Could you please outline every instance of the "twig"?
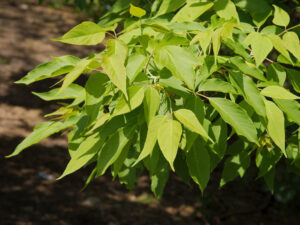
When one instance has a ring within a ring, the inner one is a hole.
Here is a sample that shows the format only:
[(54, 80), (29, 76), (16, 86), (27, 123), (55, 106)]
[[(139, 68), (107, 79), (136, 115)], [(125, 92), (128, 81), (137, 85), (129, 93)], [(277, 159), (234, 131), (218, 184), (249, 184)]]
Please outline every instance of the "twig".
[(287, 29), (286, 29), (277, 36), (280, 36), (285, 33), (289, 31), (298, 27), (300, 27), (300, 24), (298, 24), (294, 26)]
[(200, 92), (195, 92), (195, 94), (202, 97), (206, 99), (210, 99), (208, 97), (204, 95), (199, 93)]
[(104, 71), (99, 69), (93, 68), (88, 67), (88, 69), (93, 70), (100, 72), (102, 72)]
[(154, 53), (153, 51), (152, 51), (149, 57), (148, 58), (148, 59), (143, 69), (146, 74), (147, 68)]

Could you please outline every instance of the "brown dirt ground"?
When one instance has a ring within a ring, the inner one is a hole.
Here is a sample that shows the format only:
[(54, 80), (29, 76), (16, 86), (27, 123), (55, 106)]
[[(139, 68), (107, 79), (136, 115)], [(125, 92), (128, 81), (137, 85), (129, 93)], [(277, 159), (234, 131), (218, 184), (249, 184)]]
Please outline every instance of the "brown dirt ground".
[[(31, 90), (38, 91), (46, 90), (50, 85), (49, 81), (43, 82), (27, 87), (13, 83), (37, 65), (56, 56), (70, 54), (82, 57), (102, 49), (102, 45), (95, 48), (72, 46), (51, 42), (50, 38), (58, 37), (75, 25), (80, 18), (72, 13), (70, 9), (56, 10), (50, 7), (37, 5), (34, 0), (0, 0), (0, 7), (0, 225), (97, 225), (181, 225), (185, 224), (196, 225), (223, 224), (268, 225), (299, 224), (300, 195), (295, 195), (293, 199), (286, 204), (279, 203), (267, 192), (263, 188), (261, 181), (252, 182), (236, 181), (218, 191), (217, 184), (220, 174), (218, 169), (214, 176), (203, 198), (196, 187), (186, 185), (173, 175), (167, 185), (166, 192), (161, 202), (156, 201), (150, 192), (148, 176), (144, 175), (139, 179), (137, 186), (134, 190), (128, 191), (116, 181), (112, 182), (110, 176), (106, 175), (97, 180), (84, 191), (80, 191), (88, 175), (89, 167), (60, 181), (53, 180), (51, 176), (57, 177), (63, 170), (68, 160), (68, 155), (66, 149), (66, 138), (61, 136), (50, 138), (32, 147), (17, 157), (9, 160), (3, 157), (11, 152), (14, 148), (32, 129), (34, 125), (44, 120), (42, 116), (57, 106), (52, 103), (46, 103), (31, 94)], [(50, 179), (42, 179), (41, 173), (50, 175)]]

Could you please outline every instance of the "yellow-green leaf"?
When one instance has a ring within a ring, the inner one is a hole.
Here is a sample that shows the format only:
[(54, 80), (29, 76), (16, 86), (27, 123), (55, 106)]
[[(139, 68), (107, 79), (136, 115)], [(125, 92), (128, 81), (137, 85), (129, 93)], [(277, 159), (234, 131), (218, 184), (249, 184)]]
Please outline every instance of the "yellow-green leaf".
[(214, 31), (212, 35), (213, 52), (214, 53), (215, 63), (221, 46), (221, 33), (222, 29), (217, 29), (219, 30)]
[(64, 77), (62, 86), (59, 91), (58, 94), (59, 94), (71, 84), (82, 74), (87, 67), (93, 60), (94, 59), (82, 59), (82, 60), (78, 62), (72, 70)]
[(246, 111), (237, 104), (229, 100), (222, 98), (209, 98), (209, 100), (212, 105), (219, 113), (224, 121), (232, 126), (235, 130), (237, 134), (245, 137), (250, 141), (258, 144), (257, 132), (253, 122), (248, 115)]
[(123, 60), (119, 55), (114, 55), (110, 56), (107, 56), (103, 57), (102, 64), (104, 72), (107, 74), (113, 84), (121, 90), (127, 98), (126, 81), (126, 69), (124, 65)]
[(192, 131), (199, 134), (200, 135), (209, 140), (213, 143), (213, 140), (210, 138), (205, 130), (198, 120), (194, 113), (190, 110), (186, 109), (180, 109), (176, 111), (175, 110), (174, 114), (179, 121), (185, 126)]
[(146, 121), (148, 124), (155, 115), (159, 107), (160, 103), (160, 96), (157, 90), (151, 86), (150, 86), (146, 89), (145, 93), (144, 104), (144, 112)]
[(182, 132), (182, 128), (180, 123), (174, 120), (170, 119), (166, 121), (160, 126), (160, 127), (158, 131), (158, 142), (161, 150), (164, 156), (169, 163), (173, 171), (174, 171), (174, 161), (176, 157)]
[(128, 101), (125, 99), (123, 95), (120, 97), (118, 102), (113, 113), (113, 116), (121, 115), (129, 112), (133, 110), (142, 104), (144, 97), (144, 87), (142, 86), (133, 86), (129, 88), (128, 89)]
[(265, 101), (267, 118), (268, 118), (267, 130), (270, 136), (276, 145), (280, 148), (282, 152), (286, 155), (285, 148), (285, 134), (284, 117), (283, 113), (273, 102), (266, 100)]
[(146, 140), (142, 151), (137, 160), (134, 164), (135, 165), (146, 157), (151, 154), (156, 143), (158, 134), (158, 131), (160, 127), (163, 123), (166, 118), (167, 117), (165, 117), (161, 115), (158, 115), (152, 119), (149, 124), (147, 134)]
[(282, 87), (278, 86), (269, 86), (265, 88), (261, 91), (261, 93), (262, 95), (273, 98), (278, 99), (299, 99), (299, 97), (293, 94), (286, 89)]
[(257, 33), (256, 32), (251, 41), (251, 46), (256, 63), (257, 66), (264, 62), (264, 61), (273, 48), (273, 46), (272, 42), (269, 38), (264, 35)]
[(143, 17), (146, 13), (147, 12), (143, 9), (135, 6), (131, 4), (130, 5), (130, 9), (129, 11), (131, 15), (139, 18)]
[(215, 3), (214, 8), (216, 11), (217, 15), (224, 19), (229, 20), (232, 18), (234, 18), (238, 21), (239, 21), (239, 17), (237, 12), (235, 4), (230, 0), (217, 0)]
[(284, 44), (288, 50), (289, 51), (300, 61), (300, 44), (298, 35), (294, 32), (288, 32), (284, 34), (283, 39)]
[(274, 14), (273, 23), (279, 26), (283, 26), (286, 27), (288, 26), (290, 21), (290, 17), (288, 13), (281, 8), (275, 5), (273, 5), (273, 6), (275, 10)]
[(125, 42), (121, 41), (123, 40), (115, 39), (109, 39), (107, 42), (106, 47), (107, 55), (109, 56), (118, 55), (121, 59), (124, 65), (127, 56), (128, 54), (128, 47)]
[(191, 22), (198, 18), (199, 17), (213, 6), (213, 3), (211, 2), (201, 2), (197, 3), (193, 1), (191, 1), (182, 8), (181, 8), (177, 14), (173, 17), (172, 22)]
[(197, 42), (198, 40), (199, 42), (199, 43), (204, 54), (206, 55), (206, 50), (207, 52), (208, 47), (211, 43), (212, 41), (212, 37), (213, 33), (210, 29), (209, 31), (201, 32), (199, 33), (192, 39), (191, 44), (193, 44)]
[(104, 40), (105, 36), (105, 30), (104, 30), (98, 25), (92, 22), (87, 21), (89, 22), (84, 22), (76, 26), (60, 38), (52, 40), (57, 41), (69, 44), (78, 45), (95, 45), (100, 43)]
[(287, 50), (287, 48), (284, 42), (278, 35), (272, 34), (268, 34), (269, 39), (270, 38), (275, 49), (291, 62), (292, 62), (292, 61), (289, 54)]

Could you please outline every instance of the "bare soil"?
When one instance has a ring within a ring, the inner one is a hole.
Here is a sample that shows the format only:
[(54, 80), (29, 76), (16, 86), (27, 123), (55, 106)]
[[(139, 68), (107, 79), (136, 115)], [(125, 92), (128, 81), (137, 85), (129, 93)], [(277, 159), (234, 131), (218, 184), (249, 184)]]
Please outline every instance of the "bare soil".
[[(86, 57), (89, 53), (100, 51), (104, 46), (88, 47), (71, 46), (50, 41), (50, 38), (59, 37), (79, 22), (79, 16), (72, 13), (71, 8), (54, 9), (47, 5), (39, 6), (35, 0), (0, 0), (0, 225), (135, 225), (212, 225), (217, 224), (232, 225), (236, 224), (251, 225), (295, 225), (300, 223), (300, 193), (294, 193), (293, 198), (284, 204), (280, 202), (266, 190), (261, 180), (248, 182), (238, 180), (227, 185), (222, 190), (218, 190), (218, 183), (221, 169), (217, 169), (203, 197), (197, 187), (184, 184), (179, 178), (173, 175), (167, 185), (163, 199), (159, 203), (150, 192), (150, 182), (146, 173), (140, 178), (135, 189), (130, 192), (116, 181), (111, 181), (111, 176), (108, 174), (96, 180), (84, 192), (80, 191), (89, 173), (89, 167), (59, 181), (54, 181), (62, 172), (68, 161), (66, 137), (58, 135), (30, 148), (20, 155), (12, 159), (5, 159), (4, 156), (10, 153), (24, 137), (30, 133), (34, 125), (44, 120), (43, 115), (49, 112), (57, 106), (53, 103), (46, 103), (31, 94), (32, 91), (44, 91), (54, 82), (47, 81), (29, 86), (15, 85), (14, 81), (18, 80), (37, 65), (56, 56), (70, 54), (80, 57)], [(249, 171), (250, 178), (254, 174)]]

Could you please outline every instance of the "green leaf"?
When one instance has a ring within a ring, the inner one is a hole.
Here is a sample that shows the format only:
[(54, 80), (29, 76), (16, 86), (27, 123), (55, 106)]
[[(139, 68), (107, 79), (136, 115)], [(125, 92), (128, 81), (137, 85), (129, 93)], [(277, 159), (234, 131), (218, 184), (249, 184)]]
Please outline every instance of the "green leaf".
[(249, 155), (247, 151), (242, 151), (236, 155), (232, 156), (227, 159), (226, 159), (224, 168), (222, 173), (222, 177), (220, 183), (220, 187), (224, 186), (227, 183), (233, 180), (238, 176), (243, 177), (250, 164), (250, 159)]
[(7, 156), (5, 157), (9, 158), (17, 155), (23, 151), (25, 149), (37, 143), (53, 134), (54, 134), (60, 131), (68, 128), (73, 126), (76, 122), (77, 121), (71, 120), (69, 121), (64, 122), (66, 123), (58, 122), (46, 122), (39, 124), (35, 127), (33, 132), (28, 136), (15, 148), (14, 152)]
[(234, 85), (244, 97), (245, 101), (255, 109), (256, 113), (261, 116), (264, 117), (266, 116), (265, 107), (264, 103), (263, 98), (260, 94), (259, 90), (255, 84), (252, 80), (252, 79), (247, 76), (246, 76), (239, 72), (231, 72), (230, 75), (230, 79), (231, 81)]
[(121, 128), (106, 141), (104, 145), (101, 149), (98, 155), (97, 166), (97, 176), (100, 176), (104, 174), (107, 168), (115, 162), (120, 155), (125, 146), (126, 146), (133, 136), (136, 126), (133, 124), (128, 123), (126, 127), (122, 128)]
[(31, 71), (25, 76), (21, 79), (15, 82), (16, 83), (20, 83), (28, 85), (34, 82), (48, 78), (54, 77), (62, 74), (70, 72), (73, 68), (80, 60), (79, 58), (73, 56), (67, 55), (66, 56), (56, 57), (53, 58), (53, 60), (42, 64), (38, 66), (33, 70)]
[(262, 34), (257, 33), (253, 33), (255, 34), (251, 40), (250, 44), (251, 44), (252, 49), (253, 53), (256, 63), (257, 66), (264, 62), (264, 61), (267, 57), (273, 48), (273, 45), (271, 40), (266, 36)]
[(89, 78), (87, 82), (85, 87), (86, 91), (86, 98), (85, 102), (86, 102), (85, 106), (86, 112), (89, 117), (90, 122), (94, 121), (97, 117), (100, 111), (100, 107), (102, 106), (102, 102), (105, 96), (106, 91), (107, 93), (106, 87), (108, 79), (106, 75), (102, 73), (93, 73)]
[(145, 56), (142, 54), (131, 54), (128, 58), (126, 68), (127, 73), (127, 77), (128, 77), (130, 82), (133, 82), (137, 76), (142, 70), (146, 64), (147, 60), (146, 56)]
[(278, 86), (272, 86), (272, 85), (265, 88), (261, 91), (261, 94), (265, 96), (277, 99), (299, 99), (299, 97), (293, 94), (286, 89), (282, 87)]
[(180, 123), (174, 120), (170, 119), (161, 124), (161, 125), (158, 131), (158, 142), (161, 150), (164, 156), (169, 163), (173, 171), (174, 171), (174, 166), (173, 164), (176, 157), (181, 136), (182, 132), (182, 128)]
[(146, 13), (147, 12), (143, 9), (135, 6), (131, 4), (130, 3), (130, 7), (129, 11), (131, 15), (139, 18), (143, 17)]
[(195, 20), (199, 17), (204, 13), (210, 9), (213, 5), (213, 3), (209, 2), (202, 2), (196, 3), (193, 1), (189, 1), (184, 7), (179, 10), (174, 17), (173, 16), (172, 22), (191, 22)]
[(79, 85), (75, 84), (71, 84), (70, 86), (63, 91), (58, 94), (60, 88), (55, 88), (48, 92), (40, 93), (33, 92), (33, 94), (46, 101), (59, 100), (70, 99), (74, 99), (86, 94), (84, 88)]
[(164, 46), (155, 50), (154, 55), (155, 60), (158, 64), (167, 68), (172, 72), (174, 76), (181, 80), (185, 82), (185, 83), (188, 87), (189, 88), (193, 90), (194, 89), (194, 85), (195, 73), (193, 69), (193, 68), (197, 63), (197, 61), (195, 57), (190, 52), (185, 49), (178, 46)]
[(258, 144), (257, 133), (256, 129), (252, 121), (244, 110), (238, 105), (226, 99), (220, 98), (209, 98), (209, 100), (212, 105), (220, 114), (224, 121), (232, 126), (238, 134), (245, 137), (251, 142)]
[(156, 15), (156, 17), (167, 13), (172, 12), (176, 10), (182, 6), (186, 1), (187, 0), (163, 0), (161, 5)]
[(288, 32), (284, 34), (283, 39), (284, 44), (288, 50), (289, 51), (300, 61), (300, 44), (298, 35), (294, 32)]
[(92, 22), (87, 21), (89, 22), (84, 22), (76, 26), (60, 38), (52, 40), (57, 41), (69, 44), (78, 45), (95, 45), (100, 43), (104, 40), (105, 36), (105, 30), (104, 30), (98, 25)]
[(64, 77), (62, 86), (59, 91), (58, 94), (60, 93), (76, 80), (84, 71), (93, 60), (94, 59), (82, 59), (82, 60), (78, 62), (72, 70)]
[(113, 113), (113, 116), (122, 115), (120, 114), (125, 114), (133, 110), (142, 104), (144, 97), (144, 87), (142, 86), (133, 86), (129, 88), (128, 89), (128, 102), (123, 95), (120, 97), (118, 102)]
[(300, 126), (300, 105), (297, 101), (293, 100), (275, 99), (274, 100), (278, 106), (279, 106), (282, 111), (286, 113), (289, 119), (295, 122)]
[(227, 134), (227, 124), (221, 119), (223, 118), (219, 118), (216, 122), (211, 125), (211, 129), (209, 134), (215, 141), (215, 143), (209, 146), (211, 151), (209, 151), (210, 155), (211, 163), (210, 161), (211, 167), (210, 165), (211, 169), (212, 172), (223, 158), (226, 152), (227, 148)]
[(266, 100), (265, 99), (266, 111), (266, 112), (268, 120), (267, 129), (268, 133), (276, 145), (280, 148), (282, 152), (286, 155), (285, 148), (285, 132), (284, 117), (283, 113), (273, 102)]
[(144, 110), (145, 118), (148, 125), (149, 123), (155, 115), (159, 107), (160, 103), (160, 97), (159, 93), (154, 87), (150, 86), (145, 90), (144, 105)]
[(268, 1), (263, 0), (234, 0), (235, 3), (237, 7), (239, 7), (244, 11), (248, 12), (251, 16), (255, 25), (259, 27), (261, 27), (272, 14), (272, 8), (269, 3)]
[(126, 79), (126, 69), (124, 65), (123, 60), (119, 55), (113, 55), (111, 56), (107, 56), (103, 57), (102, 64), (104, 72), (107, 74), (113, 84), (121, 90), (124, 94), (127, 99)]
[(152, 119), (149, 124), (147, 134), (146, 140), (143, 148), (137, 160), (134, 164), (135, 165), (146, 157), (151, 154), (152, 150), (153, 150), (157, 139), (158, 133), (158, 131), (160, 127), (166, 119), (166, 117), (159, 115), (158, 115)]
[(299, 76), (300, 72), (298, 70), (292, 69), (286, 69), (288, 77), (291, 82), (293, 87), (296, 92), (300, 93), (300, 74)]
[(287, 26), (289, 25), (290, 21), (290, 17), (288, 13), (281, 8), (275, 5), (273, 5), (274, 9), (275, 9), (273, 21), (272, 22), (277, 25), (280, 26), (288, 27)]
[(257, 79), (264, 81), (266, 81), (266, 79), (264, 76), (264, 74), (260, 69), (256, 68), (254, 64), (250, 64), (250, 63), (242, 59), (244, 58), (237, 56), (230, 58), (230, 62), (237, 67), (240, 71)]
[(237, 94), (237, 92), (235, 88), (229, 83), (220, 79), (216, 78), (211, 78), (213, 79), (208, 79), (201, 83), (199, 86), (198, 90), (201, 92), (211, 91), (227, 93)]
[(187, 163), (189, 170), (189, 172), (192, 178), (199, 186), (202, 192), (202, 194), (207, 185), (210, 177), (210, 170), (211, 172), (210, 163), (210, 158), (207, 149), (205, 148), (203, 143), (198, 139), (197, 139), (195, 143), (191, 149), (189, 151), (186, 156)]
[(234, 18), (238, 21), (239, 21), (239, 16), (236, 9), (235, 4), (230, 0), (217, 0), (214, 5), (214, 8), (218, 16), (227, 20), (231, 20), (229, 19)]
[(190, 130), (200, 135), (209, 140), (213, 143), (213, 140), (209, 137), (207, 133), (193, 112), (193, 111), (186, 109), (180, 109), (176, 111), (175, 110), (174, 114), (179, 121)]

